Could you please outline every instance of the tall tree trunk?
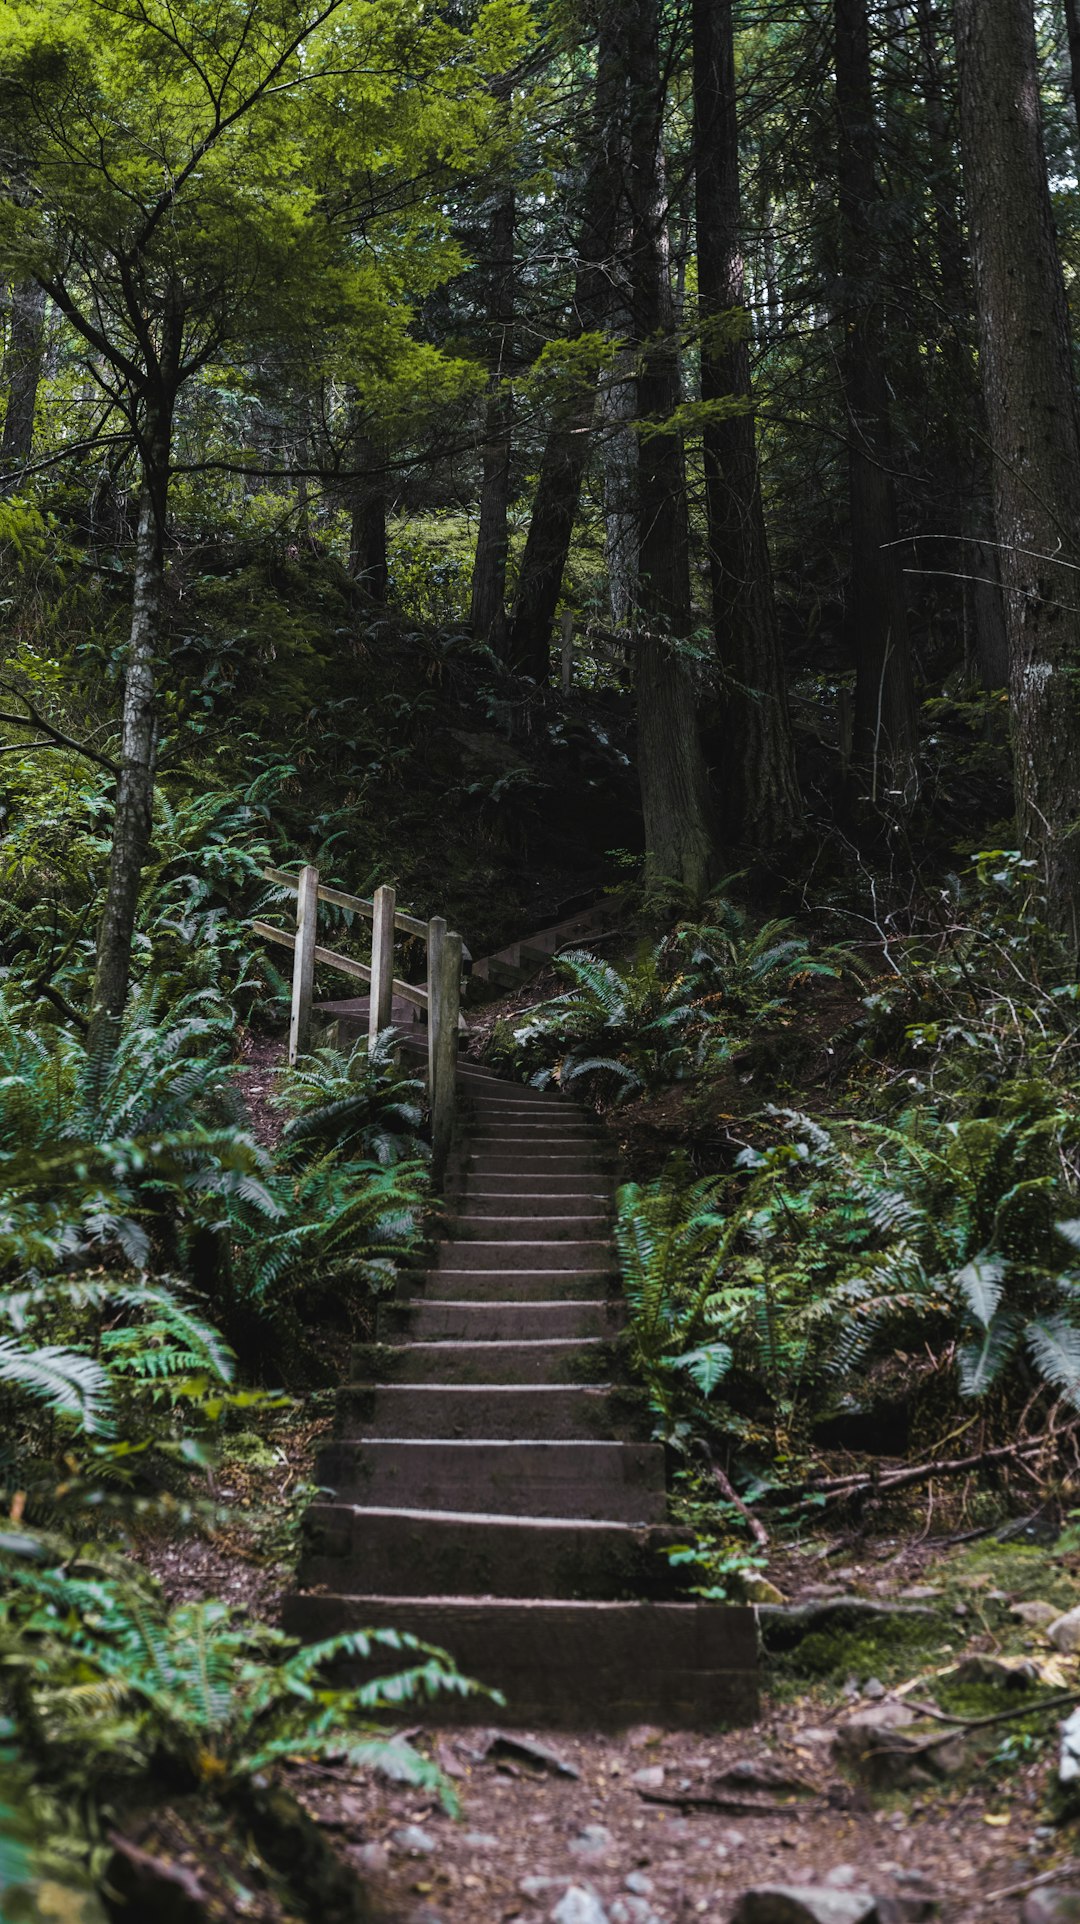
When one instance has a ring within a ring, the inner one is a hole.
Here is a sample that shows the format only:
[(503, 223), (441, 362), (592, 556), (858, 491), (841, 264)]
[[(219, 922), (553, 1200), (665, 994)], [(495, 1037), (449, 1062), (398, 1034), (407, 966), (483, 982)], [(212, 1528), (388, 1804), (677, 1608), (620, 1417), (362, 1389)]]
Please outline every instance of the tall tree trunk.
[(140, 440), (142, 483), (136, 544), (133, 606), (125, 679), (119, 776), (115, 796), (113, 836), (105, 903), (99, 927), (88, 1046), (92, 1055), (107, 1053), (127, 1000), (140, 883), (151, 835), (158, 729), (156, 711), (156, 661), (159, 648), (164, 582), (164, 548), (172, 433), (173, 396), (168, 391), (146, 410)]
[(713, 623), (722, 675), (722, 722), (730, 751), (722, 773), (722, 817), (727, 835), (767, 845), (790, 833), (800, 814), (784, 674), (759, 476), (755, 424), (750, 409), (751, 387), (742, 239), (732, 0), (692, 0), (698, 287), (701, 330), (701, 392), (703, 404), (722, 404), (729, 398), (747, 404), (735, 413), (704, 421), (704, 459)]
[(962, 147), (980, 332), (980, 368), (992, 446), (995, 512), (1002, 563), (1010, 657), (1010, 697), (1016, 798), (1023, 851), (1038, 864), (1051, 919), (1077, 954), (1080, 942), (1080, 616), (1073, 569), (1080, 563), (1080, 438), (1066, 298), (1046, 173), (1032, 0), (953, 0), (960, 89)]
[(638, 758), (646, 838), (646, 879), (658, 893), (673, 889), (698, 899), (707, 887), (713, 862), (713, 835), (707, 775), (699, 738), (694, 687), (680, 644), (688, 637), (692, 622), (689, 559), (689, 532), (683, 448), (680, 433), (666, 425), (679, 405), (681, 391), (677, 341), (674, 334), (667, 242), (662, 136), (665, 87), (660, 74), (658, 0), (626, 0), (624, 22), (630, 77), (630, 188), (633, 226), (630, 267), (635, 343), (638, 355), (637, 406), (641, 429), (638, 456), (639, 571), (637, 603), (638, 670), (637, 675)]
[[(543, 452), (539, 480), (517, 586), (509, 650), (513, 663), (542, 683), (549, 678), (551, 637), (591, 445), (596, 408), (596, 376), (592, 368), (579, 371), (570, 395), (560, 403)], [(627, 84), (616, 8), (609, 3), (600, 17), (594, 124), (588, 136), (592, 149), (585, 183), (574, 293), (574, 323), (570, 338), (601, 331), (609, 317), (611, 257), (615, 243), (621, 180), (621, 154)]]
[(835, 0), (836, 71), (843, 375), (848, 422), (850, 519), (852, 558), (851, 627), (855, 650), (856, 672), (854, 753), (872, 798), (913, 799), (916, 781), (916, 712), (903, 573), (896, 544), (898, 528), (892, 472), (892, 443), (884, 350), (885, 332), (876, 223), (876, 134), (866, 0)]
[(1064, 0), (1064, 7), (1070, 59), (1071, 89), (1077, 125), (1077, 133), (1080, 138), (1080, 0)]
[(501, 652), (505, 643), (512, 406), (508, 373), (514, 309), (514, 263), (515, 197), (512, 189), (500, 191), (492, 209), (490, 232), (491, 249), (488, 314), (493, 336), (489, 393), (486, 407), (479, 525), (473, 575), (470, 622), (473, 634)]
[(947, 101), (933, 0), (916, 0), (921, 72), (931, 163), (931, 186), (942, 298), (946, 319), (942, 355), (952, 399), (941, 428), (946, 474), (947, 510), (958, 539), (946, 545), (944, 564), (963, 576), (965, 667), (987, 690), (1004, 687), (1007, 680), (1007, 644), (998, 559), (994, 535), (985, 415), (972, 353), (972, 303), (960, 205), (962, 197), (955, 144)]
[(9, 471), (28, 460), (32, 451), (35, 410), (43, 363), (45, 294), (36, 281), (25, 281), (14, 285), (11, 294), (9, 343), (4, 369), (7, 392), (7, 403), (0, 452), (0, 463)]
[(384, 478), (386, 446), (376, 446), (359, 425), (351, 438), (351, 462), (358, 475), (349, 484), (350, 531), (348, 569), (351, 578), (380, 606), (385, 606), (388, 597), (389, 579), (386, 488)]
[[(631, 628), (637, 595), (639, 568), (638, 483), (638, 443), (633, 423), (638, 403), (633, 352), (620, 349), (604, 384), (602, 403), (603, 430), (602, 437), (605, 551), (612, 625), (619, 632)], [(616, 331), (628, 336), (633, 325), (628, 310), (615, 318)]]

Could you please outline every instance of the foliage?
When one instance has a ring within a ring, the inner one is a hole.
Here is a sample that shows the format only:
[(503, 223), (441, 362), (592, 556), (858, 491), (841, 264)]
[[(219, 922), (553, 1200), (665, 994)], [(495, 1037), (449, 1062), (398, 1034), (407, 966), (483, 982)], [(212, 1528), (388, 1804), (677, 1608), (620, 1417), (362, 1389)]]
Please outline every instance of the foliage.
[(287, 1153), (316, 1146), (345, 1151), (389, 1165), (407, 1156), (418, 1161), (425, 1151), (418, 1133), (423, 1119), (423, 1079), (402, 1075), (397, 1066), (397, 1037), (392, 1029), (383, 1032), (370, 1047), (367, 1037), (360, 1039), (347, 1056), (327, 1046), (311, 1052), (290, 1072), (278, 1098), (281, 1107), (292, 1116), (283, 1134)]

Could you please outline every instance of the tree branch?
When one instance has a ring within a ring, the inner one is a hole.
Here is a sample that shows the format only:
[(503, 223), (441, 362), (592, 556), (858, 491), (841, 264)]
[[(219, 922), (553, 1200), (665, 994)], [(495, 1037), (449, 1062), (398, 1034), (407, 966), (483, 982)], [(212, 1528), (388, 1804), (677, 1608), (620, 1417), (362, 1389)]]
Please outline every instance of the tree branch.
[(71, 736), (51, 723), (39, 712), (25, 695), (8, 684), (0, 683), (0, 690), (24, 702), (28, 712), (26, 716), (0, 711), (0, 722), (21, 727), (35, 727), (41, 729), (48, 739), (44, 741), (11, 745), (0, 750), (0, 752), (14, 752), (16, 747), (28, 750), (48, 746), (61, 747), (85, 757), (103, 768), (115, 778), (120, 772), (118, 765), (109, 757)]

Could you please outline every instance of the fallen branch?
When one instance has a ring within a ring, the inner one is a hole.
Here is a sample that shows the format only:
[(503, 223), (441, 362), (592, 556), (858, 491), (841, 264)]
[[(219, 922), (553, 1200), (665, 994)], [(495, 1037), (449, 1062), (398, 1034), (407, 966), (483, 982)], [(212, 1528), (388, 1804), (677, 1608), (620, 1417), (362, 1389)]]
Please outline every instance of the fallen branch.
[(1080, 1702), (1080, 1692), (1057, 1693), (1034, 1704), (1016, 1706), (1007, 1710), (973, 1718), (959, 1716), (944, 1712), (938, 1707), (913, 1699), (909, 1700), (912, 1709), (935, 1720), (949, 1723), (952, 1729), (943, 1739), (933, 1741), (946, 1741), (948, 1734), (954, 1734), (960, 1729), (973, 1730), (1041, 1714), (1046, 1711), (1064, 1708)]
[(1050, 1438), (1045, 1436), (994, 1448), (961, 1458), (939, 1460), (888, 1473), (868, 1476), (864, 1473), (852, 1473), (843, 1477), (819, 1480), (784, 1489), (776, 1488), (765, 1493), (765, 1499), (805, 1503), (821, 1496), (842, 1500), (864, 1494), (883, 1495), (941, 1477), (963, 1475), (992, 1463), (1034, 1455), (1076, 1428), (1075, 1422)]
[(752, 1538), (759, 1548), (767, 1549), (770, 1544), (769, 1534), (761, 1521), (738, 1495), (725, 1472), (716, 1462), (710, 1459), (713, 1475), (724, 1499), (733, 1505), (746, 1522)]
[[(761, 1815), (790, 1815), (794, 1807), (809, 1808), (812, 1800), (793, 1796), (784, 1800), (773, 1799), (767, 1800), (732, 1795), (699, 1793), (667, 1793), (650, 1791), (637, 1787), (637, 1794), (643, 1801), (672, 1808), (709, 1810), (728, 1815), (748, 1816)], [(816, 1796), (812, 1801), (821, 1801)]]
[(984, 1901), (988, 1903), (1024, 1895), (1036, 1889), (1060, 1880), (1067, 1883), (1070, 1878), (1075, 1878), (1077, 1873), (1066, 1865), (1061, 1865), (1012, 1885), (987, 1892)]

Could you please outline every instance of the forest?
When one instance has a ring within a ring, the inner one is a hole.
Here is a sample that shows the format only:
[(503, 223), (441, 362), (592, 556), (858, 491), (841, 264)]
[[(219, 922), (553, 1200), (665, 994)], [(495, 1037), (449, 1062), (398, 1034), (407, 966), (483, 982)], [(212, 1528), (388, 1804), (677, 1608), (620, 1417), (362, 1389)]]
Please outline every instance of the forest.
[(315, 1924), (898, 1924), (1069, 1924), (1080, 1895), (1080, 0), (0, 0), (0, 1917), (63, 1924)]

